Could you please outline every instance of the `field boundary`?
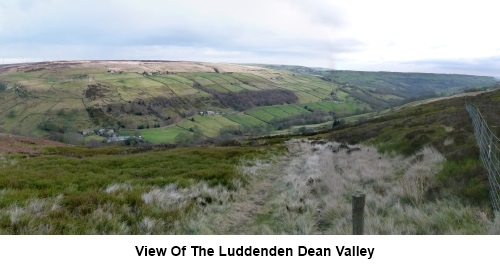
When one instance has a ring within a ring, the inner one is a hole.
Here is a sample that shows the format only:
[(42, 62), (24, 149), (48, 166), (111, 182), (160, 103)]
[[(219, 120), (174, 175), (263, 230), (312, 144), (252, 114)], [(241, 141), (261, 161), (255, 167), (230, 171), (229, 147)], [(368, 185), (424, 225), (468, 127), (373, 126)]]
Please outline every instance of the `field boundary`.
[(476, 138), (480, 151), (480, 157), (488, 173), (488, 178), (490, 189), (490, 195), (493, 208), (496, 212), (500, 212), (500, 186), (499, 182), (500, 176), (500, 141), (493, 130), (488, 125), (477, 107), (469, 103), (466, 103), (466, 108), (472, 120)]

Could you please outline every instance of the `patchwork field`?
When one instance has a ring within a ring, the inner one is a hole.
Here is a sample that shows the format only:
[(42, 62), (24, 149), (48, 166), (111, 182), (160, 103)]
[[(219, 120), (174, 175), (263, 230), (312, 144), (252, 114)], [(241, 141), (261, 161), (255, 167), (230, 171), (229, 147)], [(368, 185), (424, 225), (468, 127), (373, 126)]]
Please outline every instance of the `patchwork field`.
[[(452, 75), (420, 75), (331, 71), (299, 71), (295, 68), (288, 67), (158, 61), (62, 61), (0, 66), (0, 132), (29, 135), (74, 143), (88, 142), (76, 134), (84, 130), (112, 129), (119, 135), (125, 135), (127, 131), (135, 130), (134, 135), (143, 135), (145, 139), (156, 143), (175, 141), (176, 136), (183, 132), (192, 137), (194, 128), (203, 139), (216, 137), (227, 128), (243, 127), (255, 133), (259, 131), (280, 130), (298, 125), (307, 125), (326, 122), (324, 113), (330, 113), (332, 118), (347, 117), (391, 107), (409, 100), (413, 96), (421, 96), (431, 93), (446, 93), (476, 86), (492, 84), (490, 78)], [(416, 83), (420, 88), (405, 96), (406, 90), (413, 88)], [(209, 116), (199, 116), (203, 113), (216, 112), (221, 115)], [(396, 81), (402, 84), (398, 89), (393, 88)], [(315, 115), (322, 118), (314, 119)]]

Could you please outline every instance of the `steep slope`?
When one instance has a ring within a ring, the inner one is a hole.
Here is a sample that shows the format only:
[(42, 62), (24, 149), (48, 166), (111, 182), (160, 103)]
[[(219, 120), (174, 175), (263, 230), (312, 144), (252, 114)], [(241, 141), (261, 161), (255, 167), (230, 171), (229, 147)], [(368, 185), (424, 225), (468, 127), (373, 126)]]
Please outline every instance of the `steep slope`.
[(498, 81), (493, 77), (449, 74), (415, 73), (381, 72), (353, 71), (335, 70), (297, 66), (267, 65), (259, 65), (273, 69), (279, 69), (322, 76), (323, 80), (333, 82), (339, 85), (339, 94), (343, 92), (348, 94), (378, 110), (421, 98), (426, 98), (441, 95), (447, 95), (462, 92), (468, 89), (477, 89), (495, 85)]
[[(488, 184), (487, 175), (483, 165), (479, 158), (479, 151), (473, 131), (472, 122), (465, 108), (465, 98), (462, 97), (433, 102), (403, 109), (388, 114), (378, 118), (337, 129), (328, 134), (328, 139), (352, 144), (362, 142), (374, 145), (381, 151), (385, 153), (394, 153), (409, 156), (426, 146), (431, 146), (435, 148), (447, 159), (442, 170), (437, 177), (437, 185), (428, 191), (429, 198), (439, 198), (449, 196), (455, 196), (471, 204), (489, 205)], [(500, 118), (498, 108), (500, 101), (500, 89), (495, 90), (472, 97), (467, 97), (467, 101), (478, 106), (490, 126), (494, 128), (500, 124)]]

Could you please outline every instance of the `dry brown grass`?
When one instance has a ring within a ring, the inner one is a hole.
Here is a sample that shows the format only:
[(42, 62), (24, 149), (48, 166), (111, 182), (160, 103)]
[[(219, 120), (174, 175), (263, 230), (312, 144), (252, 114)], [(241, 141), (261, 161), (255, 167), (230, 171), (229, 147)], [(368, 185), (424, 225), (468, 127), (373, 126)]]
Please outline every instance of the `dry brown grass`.
[[(202, 62), (180, 61), (115, 61), (111, 60), (109, 61), (92, 61), (50, 62), (46, 63), (45, 67), (63, 68), (78, 68), (105, 69), (128, 72), (153, 72), (158, 71), (163, 72), (167, 71), (173, 73), (198, 72), (208, 72), (213, 73), (215, 67), (220, 73), (231, 72), (254, 72), (269, 71), (268, 69), (260, 68), (262, 67), (241, 65), (226, 63), (212, 63)], [(28, 63), (25, 67), (29, 67)]]
[(268, 173), (278, 175), (274, 186), (270, 187), (272, 195), (255, 215), (257, 221), (253, 224), (261, 228), (253, 231), (275, 234), (351, 234), (351, 194), (357, 191), (363, 191), (366, 195), (365, 232), (369, 234), (475, 234), (496, 233), (499, 221), (493, 222), (484, 217), (478, 208), (464, 205), (454, 198), (434, 199), (432, 193), (436, 176), (444, 160), (443, 156), (431, 147), (426, 147), (411, 157), (407, 157), (379, 154), (375, 148), (363, 145), (347, 146), (336, 143), (314, 143), (310, 141), (294, 140), (288, 142), (289, 152), (294, 155), (280, 167)]
[(58, 142), (41, 139), (15, 135), (5, 134), (0, 133), (0, 153), (8, 154), (15, 153), (29, 154), (32, 155), (39, 154), (43, 148), (50, 146), (65, 146), (65, 144)]

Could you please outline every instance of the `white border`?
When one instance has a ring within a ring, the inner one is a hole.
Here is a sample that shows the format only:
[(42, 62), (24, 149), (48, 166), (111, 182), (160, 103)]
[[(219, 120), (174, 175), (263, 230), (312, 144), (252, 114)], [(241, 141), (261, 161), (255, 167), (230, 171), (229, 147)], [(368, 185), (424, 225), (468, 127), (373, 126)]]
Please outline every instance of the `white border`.
[[(311, 262), (315, 265), (328, 264), (421, 264), (425, 262), (432, 264), (468, 264), (476, 264), (480, 262), (490, 262), (496, 260), (498, 247), (496, 243), (500, 242), (500, 236), (0, 236), (0, 251), (2, 264), (83, 264), (87, 265), (94, 264), (195, 264), (201, 262), (205, 265), (213, 264), (221, 265), (226, 264), (237, 265), (250, 264), (255, 265), (255, 261), (264, 264), (287, 262)], [(291, 247), (294, 252), (294, 257), (219, 257), (219, 246), (224, 248), (246, 246), (262, 248), (275, 246), (284, 248)], [(339, 257), (336, 251), (336, 246), (375, 248), (371, 260), (366, 256)], [(297, 250), (299, 245), (314, 248), (330, 248), (333, 255), (328, 257), (306, 256), (298, 256)], [(142, 246), (167, 248), (167, 256), (138, 256), (134, 246)], [(215, 256), (193, 256), (192, 246), (202, 246), (206, 248), (214, 248)], [(186, 246), (186, 256), (172, 256), (169, 249), (175, 246), (181, 247)]]

